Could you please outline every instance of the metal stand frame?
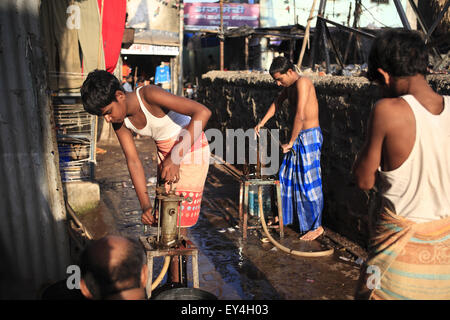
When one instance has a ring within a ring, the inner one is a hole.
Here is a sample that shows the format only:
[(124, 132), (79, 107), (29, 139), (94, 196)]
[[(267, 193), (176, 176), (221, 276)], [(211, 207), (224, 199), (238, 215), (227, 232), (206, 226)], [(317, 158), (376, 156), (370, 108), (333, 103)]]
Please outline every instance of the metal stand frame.
[(255, 226), (248, 226), (248, 199), (249, 187), (252, 185), (257, 185), (259, 189), (264, 185), (270, 185), (275, 186), (276, 190), (277, 206), (278, 211), (279, 225), (275, 226), (268, 226), (268, 228), (274, 228), (279, 229), (280, 234), (280, 238), (284, 238), (284, 232), (282, 211), (281, 202), (281, 193), (279, 180), (248, 179), (243, 177), (240, 183), (239, 208), (240, 225), (242, 232), (242, 236), (244, 240), (247, 238), (247, 233), (248, 229), (261, 228), (261, 225)]
[(146, 291), (148, 300), (151, 296), (151, 287), (153, 280), (153, 260), (155, 257), (176, 256), (191, 256), (192, 258), (193, 288), (199, 288), (198, 254), (198, 250), (195, 246), (190, 240), (186, 238), (182, 238), (179, 243), (180, 243), (179, 247), (177, 248), (162, 249), (158, 247), (155, 236), (150, 236), (148, 237), (140, 237), (140, 240), (144, 247), (146, 254), (147, 260), (148, 274), (148, 278), (146, 286)]

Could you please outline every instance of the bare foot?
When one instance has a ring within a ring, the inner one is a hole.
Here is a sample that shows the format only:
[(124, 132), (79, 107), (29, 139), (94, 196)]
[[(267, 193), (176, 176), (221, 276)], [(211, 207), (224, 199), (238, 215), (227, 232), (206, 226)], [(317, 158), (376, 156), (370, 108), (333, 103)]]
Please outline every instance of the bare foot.
[(273, 218), (274, 219), (270, 221), (266, 224), (269, 226), (275, 226), (279, 225), (279, 221), (278, 216), (276, 216)]
[(308, 232), (306, 234), (299, 238), (301, 240), (310, 241), (314, 240), (319, 237), (319, 236), (323, 234), (324, 230), (322, 226), (321, 226), (316, 229)]

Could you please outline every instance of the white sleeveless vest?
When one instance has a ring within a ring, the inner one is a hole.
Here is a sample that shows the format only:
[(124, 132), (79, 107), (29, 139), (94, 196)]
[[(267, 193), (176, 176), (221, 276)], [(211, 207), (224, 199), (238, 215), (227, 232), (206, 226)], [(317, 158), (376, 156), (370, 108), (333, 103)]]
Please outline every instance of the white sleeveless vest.
[(416, 125), (416, 136), (414, 145), (410, 154), (403, 164), (397, 169), (390, 171), (382, 171), (379, 167), (380, 189), (384, 205), (399, 215), (415, 222), (426, 222), (450, 217), (450, 96), (444, 96), (444, 110), (438, 115), (433, 115), (426, 109), (411, 95), (401, 96), (409, 105), (414, 113)]
[(145, 106), (142, 101), (139, 92), (142, 87), (140, 87), (136, 90), (136, 94), (141, 108), (146, 118), (146, 126), (141, 129), (136, 129), (128, 118), (124, 118), (124, 123), (126, 127), (140, 135), (145, 136), (150, 136), (156, 141), (168, 140), (169, 139), (178, 136), (182, 128), (186, 127), (190, 123), (191, 117), (172, 111), (168, 112), (164, 117), (160, 118), (153, 116)]

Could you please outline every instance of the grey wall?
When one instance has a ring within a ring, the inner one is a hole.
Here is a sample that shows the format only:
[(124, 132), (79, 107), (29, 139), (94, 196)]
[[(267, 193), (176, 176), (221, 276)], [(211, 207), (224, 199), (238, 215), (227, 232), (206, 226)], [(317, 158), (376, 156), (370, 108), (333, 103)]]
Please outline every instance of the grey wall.
[[(372, 106), (379, 97), (377, 88), (361, 77), (312, 77), (315, 86), (320, 110), (319, 118), (324, 138), (321, 162), (325, 203), (323, 218), (324, 225), (365, 247), (367, 243), (368, 227), (368, 210), (374, 197), (372, 192), (370, 196), (357, 188), (352, 181), (350, 173), (355, 156), (361, 147), (365, 136), (367, 120)], [(227, 128), (247, 130), (254, 127), (263, 116), (280, 90), (268, 74), (263, 74), (244, 72), (227, 72), (211, 71), (203, 76), (198, 93), (198, 100), (212, 110), (213, 114), (208, 124), (208, 128), (218, 128), (224, 133)], [(265, 125), (270, 128), (280, 128), (281, 141), (284, 141), (289, 131), (290, 120), (294, 116), (286, 107)], [(442, 94), (450, 94), (449, 76), (430, 76), (429, 81), (432, 87)]]
[(1, 0), (0, 6), (0, 93), (2, 98), (0, 102), (0, 257), (0, 299), (36, 299), (39, 290), (44, 285), (66, 277), (66, 269), (69, 262), (69, 246), (65, 222), (66, 215), (58, 163), (58, 153), (51, 105), (47, 90), (46, 65), (39, 23), (39, 0), (22, 1), (16, 0)]

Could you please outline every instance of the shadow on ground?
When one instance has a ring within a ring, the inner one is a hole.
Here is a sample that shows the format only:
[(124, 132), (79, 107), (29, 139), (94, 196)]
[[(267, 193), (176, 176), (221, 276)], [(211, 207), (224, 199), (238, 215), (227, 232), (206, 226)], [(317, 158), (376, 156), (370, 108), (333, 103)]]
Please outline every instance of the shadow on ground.
[[(290, 255), (281, 251), (271, 244), (261, 242), (262, 229), (253, 229), (248, 232), (248, 237), (244, 242), (239, 225), (238, 205), (239, 181), (219, 165), (211, 165), (205, 187), (201, 213), (197, 224), (188, 230), (188, 237), (199, 248), (199, 268), (200, 288), (212, 293), (222, 300), (279, 300), (302, 300), (323, 299), (342, 300), (353, 299), (353, 295), (359, 273), (359, 265), (355, 263), (356, 257), (345, 248), (326, 237), (322, 237), (322, 242), (335, 248), (334, 256), (318, 258), (303, 258)], [(119, 234), (137, 239), (145, 233), (140, 220), (140, 207), (131, 182), (124, 157), (119, 145), (99, 146), (107, 152), (97, 155), (97, 163), (95, 177), (101, 188), (101, 202), (99, 208), (79, 217), (96, 239), (108, 234)], [(147, 138), (135, 140), (146, 171), (150, 196), (153, 200), (155, 187), (152, 178), (156, 176), (156, 150), (153, 141)], [(317, 250), (322, 246), (318, 241), (308, 244), (298, 239), (298, 233), (293, 227), (285, 227), (285, 238), (280, 241), (283, 245), (296, 250)], [(163, 261), (156, 260), (154, 267), (154, 279), (158, 274)], [(279, 241), (279, 236), (274, 230), (271, 235)], [(333, 233), (327, 229), (326, 233)]]

